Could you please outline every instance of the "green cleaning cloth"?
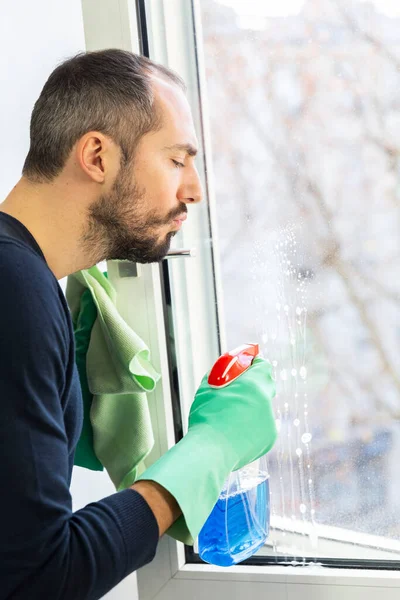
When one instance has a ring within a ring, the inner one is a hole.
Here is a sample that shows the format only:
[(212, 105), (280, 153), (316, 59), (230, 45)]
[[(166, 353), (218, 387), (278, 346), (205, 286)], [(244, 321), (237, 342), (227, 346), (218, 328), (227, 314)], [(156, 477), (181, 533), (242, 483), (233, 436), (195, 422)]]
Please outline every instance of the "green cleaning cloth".
[(119, 313), (116, 306), (116, 292), (107, 277), (95, 266), (88, 270), (80, 271), (68, 277), (66, 295), (74, 326), (77, 354), (77, 365), (80, 375), (84, 405), (84, 424), (76, 455), (75, 464), (99, 471), (104, 465), (117, 490), (124, 489), (132, 484), (143, 469), (142, 462), (152, 449), (154, 441), (146, 393), (152, 391), (160, 377), (151, 364), (149, 350), (141, 338), (128, 326)]
[(73, 320), (75, 341), (75, 359), (79, 375), (81, 387), (83, 403), (83, 422), (82, 431), (75, 451), (74, 464), (83, 467), (93, 470), (98, 470), (102, 471), (104, 467), (97, 457), (94, 451), (93, 430), (90, 419), (90, 413), (92, 405), (93, 396), (90, 391), (87, 378), (86, 361), (92, 329), (97, 317), (97, 310), (91, 294), (90, 290), (86, 289), (81, 296), (78, 316)]

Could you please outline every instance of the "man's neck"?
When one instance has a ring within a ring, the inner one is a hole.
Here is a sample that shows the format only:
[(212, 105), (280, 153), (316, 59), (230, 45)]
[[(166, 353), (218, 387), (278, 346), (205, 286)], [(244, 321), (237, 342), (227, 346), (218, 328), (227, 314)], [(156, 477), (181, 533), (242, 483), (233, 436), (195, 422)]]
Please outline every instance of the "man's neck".
[(0, 206), (0, 211), (8, 214), (20, 221), (30, 232), (35, 239), (42, 251), (49, 267), (58, 280), (79, 270), (92, 266), (97, 261), (84, 255), (80, 242), (85, 222), (85, 204), (82, 197), (77, 203), (77, 193), (68, 182), (58, 181), (57, 183), (39, 184), (30, 183), (24, 176), (12, 190), (4, 202)]

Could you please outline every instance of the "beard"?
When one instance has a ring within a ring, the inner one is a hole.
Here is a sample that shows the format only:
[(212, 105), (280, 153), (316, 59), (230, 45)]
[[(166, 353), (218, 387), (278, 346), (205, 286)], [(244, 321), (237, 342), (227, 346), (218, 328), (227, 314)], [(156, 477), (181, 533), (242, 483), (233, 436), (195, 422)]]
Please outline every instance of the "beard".
[(94, 264), (103, 260), (125, 260), (141, 263), (157, 262), (163, 259), (168, 252), (172, 237), (177, 233), (173, 230), (160, 239), (159, 228), (168, 224), (175, 218), (187, 210), (184, 204), (163, 218), (157, 217), (146, 208), (146, 190), (140, 188), (131, 182), (131, 170), (121, 165), (120, 171), (109, 194), (100, 196), (89, 208), (89, 218), (82, 239), (82, 243), (86, 253), (90, 255)]

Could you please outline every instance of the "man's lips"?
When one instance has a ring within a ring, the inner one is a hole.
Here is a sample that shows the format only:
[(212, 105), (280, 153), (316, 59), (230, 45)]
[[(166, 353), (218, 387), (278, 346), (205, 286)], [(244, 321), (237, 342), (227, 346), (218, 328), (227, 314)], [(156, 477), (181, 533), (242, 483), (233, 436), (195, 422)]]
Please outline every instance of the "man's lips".
[(188, 218), (186, 213), (183, 213), (177, 217), (177, 218), (173, 221), (179, 225)]

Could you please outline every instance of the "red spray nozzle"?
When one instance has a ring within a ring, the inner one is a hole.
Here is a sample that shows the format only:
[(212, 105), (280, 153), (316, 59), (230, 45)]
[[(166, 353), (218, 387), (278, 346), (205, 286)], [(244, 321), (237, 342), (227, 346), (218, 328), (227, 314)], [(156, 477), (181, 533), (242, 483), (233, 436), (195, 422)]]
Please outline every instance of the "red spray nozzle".
[(211, 387), (224, 387), (233, 381), (249, 368), (255, 358), (259, 353), (259, 348), (258, 344), (246, 344), (236, 348), (230, 352), (224, 354), (218, 358), (211, 370), (208, 378), (208, 382)]

